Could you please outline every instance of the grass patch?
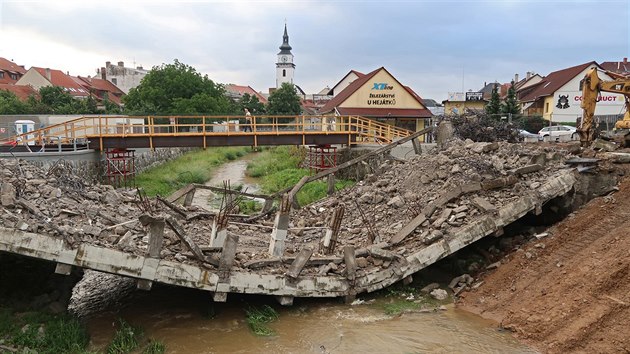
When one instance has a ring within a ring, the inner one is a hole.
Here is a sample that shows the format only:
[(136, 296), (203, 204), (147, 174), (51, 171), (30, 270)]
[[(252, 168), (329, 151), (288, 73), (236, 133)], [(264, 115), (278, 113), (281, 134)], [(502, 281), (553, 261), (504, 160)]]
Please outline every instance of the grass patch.
[(147, 346), (143, 351), (142, 353), (145, 354), (161, 354), (165, 353), (166, 349), (166, 347), (163, 343), (153, 340), (151, 340)]
[(415, 310), (420, 308), (422, 305), (411, 301), (401, 300), (393, 301), (395, 302), (384, 304), (383, 308), (386, 315), (395, 316), (411, 310)]
[[(271, 194), (291, 186), (297, 184), (302, 177), (310, 175), (310, 171), (299, 167), (304, 157), (303, 151), (295, 147), (283, 147), (271, 148), (262, 152), (256, 159), (249, 163), (246, 172), (248, 176), (261, 178), (260, 185), (263, 193)], [(297, 199), (300, 205), (306, 205), (323, 198), (327, 196), (327, 185), (326, 181), (315, 181), (307, 184), (298, 192)], [(352, 186), (355, 182), (347, 180), (336, 180), (335, 187), (337, 190)]]
[(129, 353), (140, 346), (139, 340), (142, 335), (142, 331), (140, 328), (132, 326), (125, 321), (121, 319), (119, 322), (120, 328), (116, 332), (112, 341), (108, 347), (106, 353), (109, 354), (122, 354)]
[(260, 308), (249, 308), (246, 312), (246, 316), (248, 325), (254, 334), (261, 336), (270, 336), (275, 335), (275, 332), (266, 325), (278, 319), (279, 315), (272, 307), (266, 305)]
[(61, 316), (35, 312), (20, 314), (13, 313), (10, 309), (0, 309), (0, 338), (5, 344), (21, 349), (28, 348), (38, 353), (47, 354), (66, 353), (75, 354), (80, 354), (87, 353), (86, 348), (89, 342), (89, 337), (86, 329), (77, 319), (66, 316)]
[(246, 147), (222, 147), (218, 148), (211, 148), (189, 152), (177, 158), (145, 171), (137, 175), (134, 181), (137, 187), (141, 188), (151, 197), (158, 195), (166, 196), (186, 185), (192, 183), (203, 183), (209, 180), (216, 167), (228, 161), (234, 160), (246, 154), (249, 149)]

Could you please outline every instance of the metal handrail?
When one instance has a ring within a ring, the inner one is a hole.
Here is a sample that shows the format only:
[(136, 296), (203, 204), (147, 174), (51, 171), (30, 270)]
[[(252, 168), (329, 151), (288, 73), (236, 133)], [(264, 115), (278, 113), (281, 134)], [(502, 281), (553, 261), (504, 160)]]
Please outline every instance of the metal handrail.
[(1, 140), (0, 145), (12, 142), (21, 144), (40, 145), (52, 137), (57, 138), (60, 143), (69, 144), (82, 139), (86, 141), (111, 137), (122, 137), (204, 136), (267, 135), (291, 135), (326, 134), (351, 134), (361, 138), (351, 144), (359, 144), (373, 142), (390, 142), (398, 138), (409, 136), (411, 131), (358, 116), (265, 116), (252, 116), (252, 130), (246, 132), (241, 129), (246, 124), (243, 116), (99, 116), (84, 117), (49, 126)]

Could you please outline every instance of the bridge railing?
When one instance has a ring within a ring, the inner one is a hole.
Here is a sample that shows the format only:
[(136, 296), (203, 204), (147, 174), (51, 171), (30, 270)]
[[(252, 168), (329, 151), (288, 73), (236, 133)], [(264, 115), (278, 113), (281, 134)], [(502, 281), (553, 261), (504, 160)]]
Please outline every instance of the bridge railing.
[(410, 131), (358, 116), (307, 116), (253, 116), (251, 124), (245, 121), (244, 116), (145, 116), (141, 117), (125, 116), (98, 116), (84, 117), (53, 125), (12, 137), (0, 142), (0, 144), (42, 145), (51, 143), (74, 144), (100, 138), (113, 137), (177, 136), (240, 135), (266, 135), (333, 134), (356, 135), (356, 139), (348, 142), (352, 144), (375, 143), (386, 143), (410, 135)]

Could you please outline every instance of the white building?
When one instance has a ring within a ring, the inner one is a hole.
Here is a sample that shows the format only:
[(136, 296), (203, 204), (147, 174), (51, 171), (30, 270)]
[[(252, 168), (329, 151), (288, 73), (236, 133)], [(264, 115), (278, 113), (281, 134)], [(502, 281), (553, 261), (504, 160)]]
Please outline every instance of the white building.
[(124, 62), (120, 61), (116, 65), (112, 65), (111, 62), (107, 61), (106, 66), (99, 69), (97, 69), (97, 76), (112, 83), (122, 90), (126, 94), (128, 94), (131, 88), (138, 86), (143, 78), (147, 75), (149, 71), (144, 69), (140, 66), (133, 68), (124, 67)]

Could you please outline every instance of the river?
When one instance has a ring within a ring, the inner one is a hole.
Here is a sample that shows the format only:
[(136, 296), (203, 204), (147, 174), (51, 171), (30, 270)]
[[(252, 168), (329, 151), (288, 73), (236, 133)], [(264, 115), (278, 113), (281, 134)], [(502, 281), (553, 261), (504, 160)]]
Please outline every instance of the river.
[[(368, 295), (368, 303), (354, 306), (343, 304), (337, 299), (295, 299), (293, 307), (281, 307), (270, 297), (240, 295), (230, 294), (227, 303), (213, 303), (209, 293), (190, 289), (155, 285), (151, 292), (135, 291), (133, 282), (127, 282), (120, 287), (127, 287), (129, 291), (116, 293), (123, 299), (104, 301), (113, 305), (101, 305), (92, 297), (86, 296), (97, 314), (87, 318), (93, 348), (104, 348), (114, 335), (114, 323), (121, 318), (144, 329), (146, 336), (162, 341), (167, 347), (167, 353), (197, 354), (210, 353), (536, 353), (506, 333), (498, 330), (497, 325), (449, 305), (446, 309), (427, 313), (408, 313), (397, 316), (387, 316), (382, 306), (392, 298), (381, 296)], [(257, 154), (249, 154), (243, 158), (221, 166), (207, 184), (220, 187), (223, 181), (230, 179), (232, 186), (239, 185), (254, 193), (258, 190), (255, 179), (248, 178), (244, 175), (247, 164)], [(267, 304), (279, 311), (279, 319), (269, 325), (277, 334), (270, 337), (258, 337), (249, 330), (246, 320), (245, 309)], [(218, 207), (217, 201), (210, 201), (212, 194), (199, 189), (192, 203), (207, 207)], [(106, 292), (100, 292), (99, 296), (107, 298)]]

